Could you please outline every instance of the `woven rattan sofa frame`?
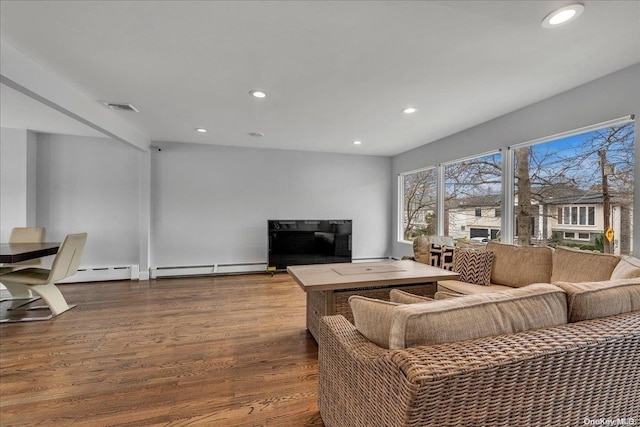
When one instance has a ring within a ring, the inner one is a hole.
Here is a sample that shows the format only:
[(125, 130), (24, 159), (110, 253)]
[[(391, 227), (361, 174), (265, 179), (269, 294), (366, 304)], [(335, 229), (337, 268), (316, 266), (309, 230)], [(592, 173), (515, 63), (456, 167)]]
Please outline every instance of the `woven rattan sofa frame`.
[(640, 311), (605, 318), (575, 323), (552, 328), (454, 343), (399, 350), (386, 350), (373, 344), (356, 331), (354, 326), (342, 316), (327, 316), (320, 321), (319, 363), (319, 405), (322, 418), (327, 427), (452, 426), (583, 426), (586, 419), (635, 417), (636, 424), (640, 417)]

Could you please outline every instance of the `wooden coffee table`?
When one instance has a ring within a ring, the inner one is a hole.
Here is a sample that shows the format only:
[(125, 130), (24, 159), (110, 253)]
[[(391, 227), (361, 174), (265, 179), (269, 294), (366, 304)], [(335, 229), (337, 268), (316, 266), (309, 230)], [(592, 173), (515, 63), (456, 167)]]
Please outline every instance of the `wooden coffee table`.
[(317, 341), (319, 320), (323, 315), (342, 314), (353, 323), (353, 316), (347, 299), (352, 295), (358, 295), (385, 300), (389, 301), (389, 292), (391, 288), (401, 289), (414, 294), (432, 297), (436, 290), (436, 281), (458, 279), (459, 274), (446, 270), (409, 260), (390, 260), (378, 262), (326, 264), (291, 266), (286, 270), (307, 294), (307, 310), (306, 322), (307, 328)]

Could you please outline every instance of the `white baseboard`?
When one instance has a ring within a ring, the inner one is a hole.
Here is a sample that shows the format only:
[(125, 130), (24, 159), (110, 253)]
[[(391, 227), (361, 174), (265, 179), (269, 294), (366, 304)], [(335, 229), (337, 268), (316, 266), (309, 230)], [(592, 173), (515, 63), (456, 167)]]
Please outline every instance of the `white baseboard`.
[(207, 276), (205, 275), (227, 274), (258, 273), (267, 271), (267, 263), (239, 263), (237, 264), (219, 264), (192, 266), (172, 266), (152, 267), (150, 270), (150, 279), (167, 277)]
[(83, 266), (79, 268), (77, 274), (55, 283), (66, 283), (89, 282), (101, 281), (122, 280), (139, 280), (140, 276), (139, 267), (138, 265), (126, 265), (124, 266), (94, 267), (87, 267)]

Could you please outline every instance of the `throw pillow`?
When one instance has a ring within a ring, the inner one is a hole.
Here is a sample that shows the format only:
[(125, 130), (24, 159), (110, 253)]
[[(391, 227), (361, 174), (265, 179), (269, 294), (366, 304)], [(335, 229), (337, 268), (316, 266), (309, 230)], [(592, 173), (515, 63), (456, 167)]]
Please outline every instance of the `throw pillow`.
[(429, 264), (432, 266), (449, 270), (450, 272), (453, 268), (454, 252), (455, 247), (444, 245), (440, 245), (431, 243), (429, 246)]
[(493, 252), (489, 251), (480, 251), (468, 248), (458, 248), (455, 253), (453, 271), (460, 274), (459, 280), (464, 282), (487, 286), (491, 284), (490, 280), (493, 260)]

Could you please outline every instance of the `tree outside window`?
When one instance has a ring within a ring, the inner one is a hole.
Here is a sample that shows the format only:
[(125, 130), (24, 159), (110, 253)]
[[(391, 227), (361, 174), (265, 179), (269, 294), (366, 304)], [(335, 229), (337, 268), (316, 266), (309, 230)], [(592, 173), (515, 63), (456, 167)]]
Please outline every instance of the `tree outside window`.
[(403, 240), (412, 241), (415, 237), (423, 235), (432, 235), (436, 234), (437, 226), (437, 170), (436, 167), (420, 171), (403, 175), (402, 179), (403, 189)]
[[(515, 216), (517, 243), (521, 245), (575, 244), (564, 240), (579, 238), (589, 241), (578, 244), (581, 248), (599, 250), (606, 253), (632, 254), (632, 237), (634, 154), (634, 124), (631, 122), (604, 128), (556, 140), (515, 149)], [(608, 242), (602, 235), (610, 227), (614, 232), (613, 242)]]

